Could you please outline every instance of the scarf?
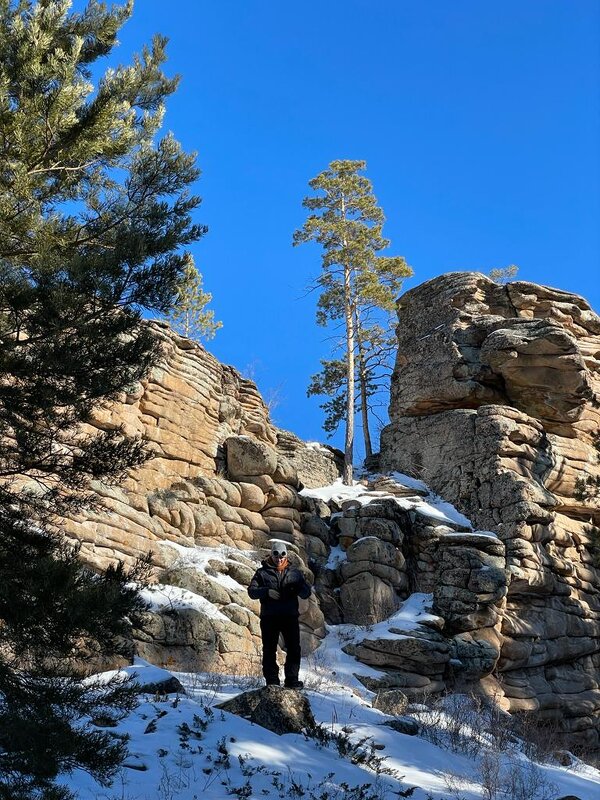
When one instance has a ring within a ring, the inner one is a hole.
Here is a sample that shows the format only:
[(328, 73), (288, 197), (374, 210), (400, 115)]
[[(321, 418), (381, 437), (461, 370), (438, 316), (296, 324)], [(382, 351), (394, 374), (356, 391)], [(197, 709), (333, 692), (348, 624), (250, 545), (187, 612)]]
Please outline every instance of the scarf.
[(277, 572), (281, 573), (282, 572), (288, 567), (288, 560), (287, 556), (280, 560), (279, 564), (275, 563), (271, 558), (271, 562), (276, 568)]

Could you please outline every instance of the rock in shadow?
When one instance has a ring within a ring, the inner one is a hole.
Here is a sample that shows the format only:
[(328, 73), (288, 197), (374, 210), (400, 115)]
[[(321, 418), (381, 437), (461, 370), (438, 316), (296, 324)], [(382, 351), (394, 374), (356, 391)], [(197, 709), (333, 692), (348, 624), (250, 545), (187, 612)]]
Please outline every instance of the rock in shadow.
[(217, 706), (217, 708), (233, 713), (280, 735), (288, 733), (300, 733), (306, 730), (312, 730), (315, 726), (315, 720), (307, 698), (301, 692), (276, 686), (268, 686), (256, 690), (245, 692)]

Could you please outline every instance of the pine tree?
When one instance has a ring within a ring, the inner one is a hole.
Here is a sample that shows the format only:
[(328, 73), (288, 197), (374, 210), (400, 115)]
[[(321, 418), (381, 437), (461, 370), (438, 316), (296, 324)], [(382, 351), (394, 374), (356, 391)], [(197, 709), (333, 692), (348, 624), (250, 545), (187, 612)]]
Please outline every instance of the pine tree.
[(203, 280), (194, 263), (191, 256), (185, 267), (182, 279), (177, 287), (177, 293), (172, 307), (167, 314), (167, 318), (173, 327), (185, 336), (197, 339), (203, 338), (209, 339), (215, 336), (217, 330), (222, 327), (222, 323), (214, 320), (214, 312), (205, 308), (212, 299), (212, 294), (203, 291)]
[(330, 423), (340, 416), (340, 403), (344, 405), (345, 441), (343, 481), (349, 485), (352, 481), (354, 439), (354, 419), (356, 408), (355, 386), (358, 382), (367, 452), (370, 448), (368, 417), (368, 400), (373, 391), (372, 374), (368, 367), (369, 343), (376, 339), (370, 332), (372, 324), (370, 320), (375, 309), (390, 315), (403, 278), (413, 273), (403, 258), (379, 255), (390, 243), (382, 234), (384, 215), (375, 198), (370, 180), (358, 173), (366, 170), (366, 161), (339, 160), (331, 162), (328, 169), (309, 181), (309, 186), (320, 195), (304, 198), (303, 206), (312, 212), (303, 225), (294, 235), (294, 245), (314, 240), (323, 247), (322, 271), (315, 284), (321, 292), (317, 308), (317, 323), (323, 325), (342, 325), (343, 337), (340, 346), (344, 370), (330, 366), (335, 362), (325, 362), (321, 377), (314, 375), (308, 393), (314, 393), (319, 386), (327, 393), (335, 388), (334, 373), (338, 376), (336, 392), (326, 409)]
[(106, 70), (95, 82), (99, 59), (112, 52), (119, 29), (132, 11), (132, 2), (109, 8), (93, 0), (80, 12), (72, 12), (70, 0), (0, 0), (0, 453), (0, 798), (63, 798), (69, 794), (54, 785), (58, 774), (80, 766), (100, 780), (108, 780), (125, 752), (125, 744), (89, 722), (96, 716), (116, 717), (132, 705), (132, 689), (112, 683), (100, 688), (77, 681), (85, 657), (128, 652), (127, 634), (141, 604), (129, 581), (139, 578), (147, 567), (142, 563), (130, 573), (118, 564), (100, 576), (84, 566), (61, 530), (60, 516), (75, 513), (90, 501), (89, 479), (112, 482), (149, 457), (142, 444), (115, 430), (92, 434), (81, 427), (97, 404), (109, 400), (144, 376), (159, 354), (158, 345), (140, 316), (144, 308), (164, 315), (171, 305), (190, 257), (182, 250), (205, 232), (191, 217), (200, 200), (187, 190), (198, 175), (193, 156), (184, 153), (171, 134), (158, 139), (166, 99), (178, 82), (164, 76), (165, 40), (159, 36), (129, 65)]

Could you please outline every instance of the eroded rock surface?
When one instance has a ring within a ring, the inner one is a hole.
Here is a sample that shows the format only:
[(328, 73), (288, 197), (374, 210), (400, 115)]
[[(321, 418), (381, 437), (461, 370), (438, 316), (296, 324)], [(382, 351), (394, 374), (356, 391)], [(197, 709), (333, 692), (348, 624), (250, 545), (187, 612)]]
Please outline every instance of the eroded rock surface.
[[(164, 361), (131, 393), (96, 413), (92, 423), (101, 429), (120, 425), (151, 443), (156, 457), (132, 473), (121, 487), (94, 486), (104, 508), (68, 523), (71, 534), (81, 541), (83, 558), (97, 569), (153, 551), (156, 583), (148, 592), (151, 606), (142, 629), (136, 632), (137, 654), (175, 669), (260, 674), (259, 606), (245, 591), (271, 537), (286, 540), (293, 561), (315, 585), (316, 594), (300, 606), (304, 654), (313, 651), (325, 634), (324, 622), (339, 626), (340, 648), (370, 668), (360, 679), (373, 691), (395, 691), (411, 699), (459, 687), (483, 687), (512, 711), (535, 709), (562, 720), (574, 743), (598, 749), (599, 593), (594, 534), (600, 523), (592, 482), (597, 476), (599, 320), (580, 298), (523, 283), (500, 287), (480, 275), (446, 276), (405, 296), (391, 418), (382, 440), (381, 466), (420, 477), (467, 516), (441, 513), (425, 485), (399, 476), (368, 475), (354, 494), (323, 499), (314, 487), (332, 483), (339, 472), (336, 452), (274, 428), (254, 384), (220, 363), (200, 345), (172, 334), (164, 324), (153, 326), (164, 345)], [(417, 624), (406, 612), (417, 606)]]
[[(152, 551), (157, 584), (151, 596), (152, 605), (142, 630), (136, 632), (138, 654), (156, 663), (179, 669), (259, 673), (260, 634), (258, 622), (258, 603), (249, 599), (245, 590), (262, 557), (268, 555), (267, 542), (272, 536), (290, 542), (291, 559), (313, 580), (307, 563), (311, 554), (324, 554), (325, 546), (318, 536), (301, 534), (303, 502), (297, 491), (310, 473), (299, 472), (295, 463), (303, 463), (303, 448), (314, 474), (330, 475), (335, 462), (328, 448), (306, 447), (290, 433), (293, 446), (278, 450), (278, 440), (286, 435), (271, 424), (267, 409), (254, 384), (220, 362), (196, 342), (176, 335), (163, 323), (151, 323), (163, 347), (163, 360), (136, 388), (116, 402), (96, 410), (90, 424), (105, 430), (122, 425), (127, 433), (145, 440), (156, 455), (117, 487), (93, 484), (102, 507), (80, 518), (66, 521), (68, 532), (81, 542), (82, 559), (100, 570), (117, 559), (130, 563)], [(315, 596), (302, 604), (301, 631), (305, 653), (314, 649), (324, 634), (322, 615)]]
[(476, 687), (494, 671), (500, 654), (500, 625), (506, 600), (505, 546), (492, 531), (474, 531), (470, 522), (432, 496), (424, 485), (401, 476), (369, 476), (348, 495), (343, 486), (329, 488), (327, 503), (317, 499), (322, 490), (303, 490), (304, 497), (312, 494), (313, 512), (329, 530), (330, 553), (326, 563), (316, 563), (316, 587), (327, 622), (336, 625), (342, 651), (378, 671), (372, 675), (356, 666), (356, 674), (367, 687), (375, 691), (401, 689), (406, 696), (415, 698), (457, 688)]
[[(450, 629), (487, 619), (494, 634), (485, 638), (499, 652), (493, 689), (510, 710), (538, 710), (542, 716), (558, 717), (574, 740), (587, 748), (600, 749), (600, 576), (597, 568), (600, 525), (599, 479), (600, 363), (600, 320), (582, 297), (520, 281), (501, 287), (478, 273), (453, 273), (434, 279), (405, 294), (400, 300), (397, 356), (390, 409), (391, 424), (382, 433), (381, 468), (418, 476), (469, 517), (476, 527), (496, 532), (505, 548), (507, 593), (504, 606), (493, 602), (487, 610), (451, 602), (447, 609), (438, 591), (437, 604)], [(475, 568), (468, 585), (493, 598), (499, 590), (494, 579), (503, 570), (501, 553), (490, 553), (487, 565), (478, 553), (465, 552), (457, 559), (444, 547), (447, 577)]]

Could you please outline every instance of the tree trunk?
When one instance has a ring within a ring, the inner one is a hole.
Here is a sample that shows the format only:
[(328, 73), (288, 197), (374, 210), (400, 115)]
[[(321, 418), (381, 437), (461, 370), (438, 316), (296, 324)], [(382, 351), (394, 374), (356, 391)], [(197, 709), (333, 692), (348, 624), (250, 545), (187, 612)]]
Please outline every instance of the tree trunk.
[[(342, 480), (345, 485), (353, 485), (353, 456), (354, 434), (354, 321), (351, 287), (351, 265), (344, 263), (344, 303), (346, 334), (346, 366), (347, 388), (346, 421), (344, 463)], [(344, 197), (342, 195), (342, 220), (346, 220), (346, 214)], [(348, 246), (345, 234), (343, 240), (344, 247)]]
[(344, 461), (343, 481), (344, 485), (353, 485), (353, 456), (354, 434), (354, 394), (355, 390), (354, 371), (355, 367), (354, 360), (354, 324), (350, 294), (350, 270), (345, 268), (344, 284), (345, 296), (346, 346), (347, 346), (346, 359), (347, 389), (346, 418), (346, 427)]
[(365, 458), (369, 458), (372, 454), (372, 446), (370, 434), (368, 410), (367, 383), (367, 378), (363, 343), (361, 333), (360, 323), (357, 315), (355, 328), (355, 332), (358, 349), (358, 373), (361, 409), (361, 414), (365, 452)]

